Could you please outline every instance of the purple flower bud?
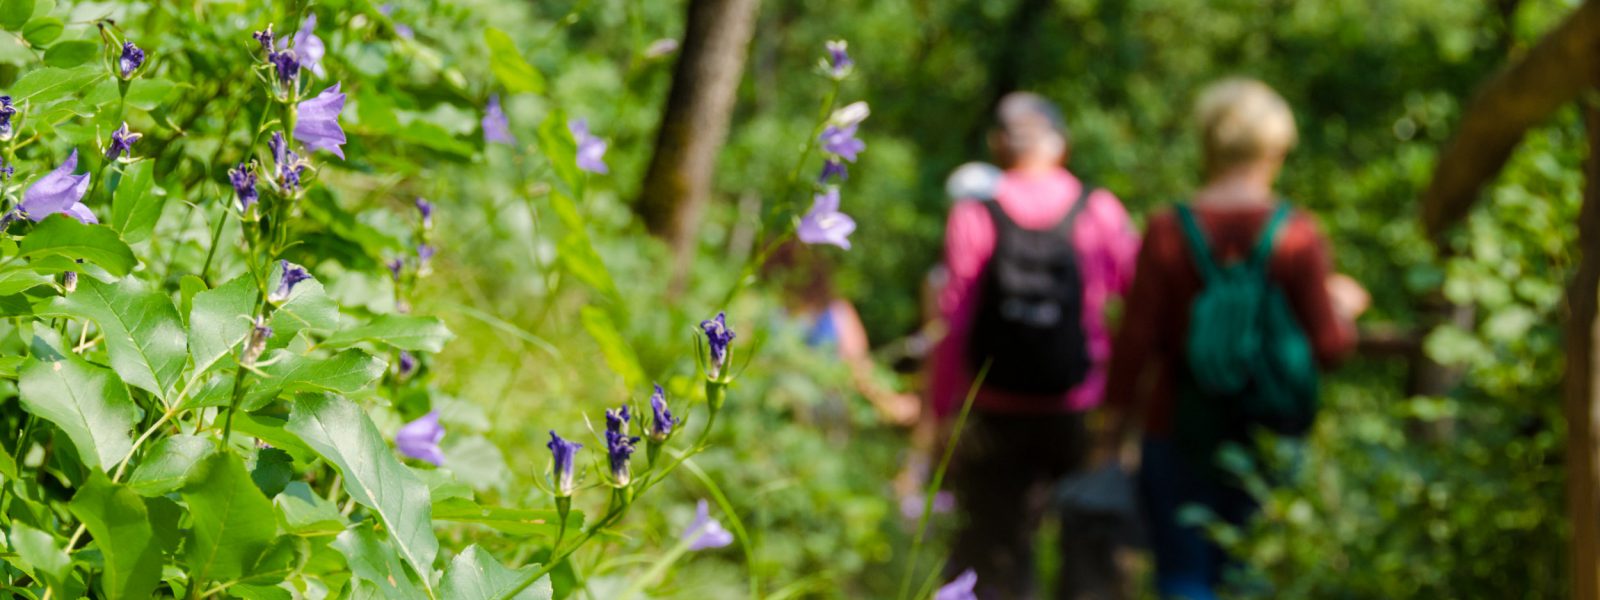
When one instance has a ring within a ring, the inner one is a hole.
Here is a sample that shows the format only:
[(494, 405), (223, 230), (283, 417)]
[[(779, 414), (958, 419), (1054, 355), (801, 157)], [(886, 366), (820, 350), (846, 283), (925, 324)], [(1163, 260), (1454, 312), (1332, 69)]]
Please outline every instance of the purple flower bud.
[(286, 260), (279, 260), (280, 276), (277, 286), (268, 296), (268, 301), (277, 304), (288, 300), (293, 290), (300, 282), (311, 279), (311, 276), (307, 270)]
[(405, 264), (403, 258), (396, 257), (390, 261), (386, 265), (391, 272), (393, 280), (397, 283), (401, 280)]
[(840, 79), (848, 75), (854, 63), (847, 53), (847, 42), (839, 40), (825, 42), (828, 53), (828, 72), (833, 78)]
[(13, 105), (11, 96), (7, 95), (0, 95), (0, 140), (9, 139), (13, 132), (13, 125), (12, 120), (17, 111)]
[(700, 325), (706, 337), (709, 348), (708, 375), (713, 379), (719, 379), (727, 361), (729, 345), (736, 336), (735, 332), (727, 326), (724, 312), (719, 312), (714, 318), (702, 321)]
[(240, 163), (236, 168), (230, 169), (228, 173), (230, 182), (234, 190), (242, 211), (248, 211), (252, 205), (256, 203), (259, 197), (257, 186), (257, 178), (252, 167), (245, 163)]
[(321, 61), (325, 54), (325, 44), (314, 32), (317, 22), (317, 16), (313, 13), (306, 16), (292, 41), (292, 47), (298, 57), (301, 67), (310, 70), (319, 77), (325, 76), (325, 72), (321, 65)]
[(341, 92), (341, 84), (337, 82), (332, 86), (327, 88), (314, 98), (300, 102), (298, 106), (298, 119), (294, 132), (296, 140), (312, 151), (321, 149), (330, 151), (341, 159), (345, 158), (341, 146), (346, 143), (346, 136), (337, 119), (346, 102), (346, 95)]
[(95, 222), (93, 216), (81, 202), (89, 187), (91, 176), (87, 173), (78, 176), (73, 174), (78, 162), (78, 154), (74, 149), (67, 159), (59, 167), (35, 181), (25, 192), (19, 208), (29, 219), (38, 222), (52, 214), (67, 213), (84, 222), (91, 223)]
[(286, 192), (296, 189), (300, 186), (302, 174), (307, 165), (296, 153), (289, 149), (286, 141), (281, 132), (274, 132), (272, 137), (269, 141), (269, 148), (273, 155), (277, 174), (277, 182), (280, 189)]
[(845, 163), (835, 158), (828, 158), (825, 162), (822, 170), (817, 180), (819, 184), (826, 183), (832, 178), (836, 178), (842, 181), (848, 179), (848, 170)]
[(853, 124), (843, 127), (832, 125), (827, 126), (819, 138), (824, 152), (854, 163), (859, 153), (865, 149), (865, 143), (855, 137), (857, 126)]
[(120, 128), (111, 133), (111, 141), (107, 149), (106, 158), (112, 161), (124, 155), (131, 159), (131, 148), (133, 144), (142, 138), (142, 134), (130, 132), (127, 122), (123, 122)]
[(591, 173), (602, 174), (608, 173), (608, 167), (602, 159), (607, 147), (606, 142), (590, 133), (586, 120), (582, 119), (569, 120), (569, 129), (577, 145), (576, 162), (578, 168)]
[(605, 435), (609, 462), (614, 485), (618, 487), (625, 487), (631, 483), (630, 459), (635, 450), (634, 445), (642, 438), (627, 436), (627, 425), (630, 419), (628, 406), (623, 406), (619, 409), (606, 411), (607, 429)]
[(972, 569), (968, 569), (950, 582), (939, 588), (933, 596), (933, 600), (977, 600), (977, 596), (974, 591), (977, 580), (977, 575)]
[(497, 94), (490, 96), (486, 108), (485, 114), (481, 121), (485, 143), (500, 143), (508, 145), (516, 145), (516, 139), (509, 129), (509, 121), (501, 106), (499, 98)]
[(273, 330), (266, 322), (264, 316), (256, 316), (250, 337), (240, 358), (241, 364), (248, 366), (254, 365), (263, 353), (273, 334)]
[(415, 206), (419, 214), (424, 229), (431, 229), (433, 226), (433, 212), (434, 206), (425, 199), (420, 197), (415, 200)]
[(429, 244), (419, 244), (416, 250), (418, 258), (418, 275), (425, 275), (431, 273), (431, 261), (435, 255), (436, 251), (435, 247)]
[(0, 165), (5, 165), (0, 167), (0, 181), (10, 180), (14, 175), (14, 169), (11, 165), (6, 165), (3, 160), (0, 160)]
[(840, 201), (838, 189), (830, 186), (824, 193), (815, 196), (812, 208), (802, 219), (797, 231), (797, 237), (803, 242), (809, 244), (828, 244), (835, 245), (847, 250), (851, 247), (848, 237), (856, 228), (856, 224), (852, 218), (838, 210)]
[(583, 447), (580, 443), (564, 440), (552, 430), (550, 434), (551, 439), (546, 445), (552, 454), (553, 462), (553, 480), (556, 496), (562, 498), (571, 496), (574, 490), (574, 461), (576, 452)]
[(732, 543), (735, 538), (719, 522), (710, 516), (708, 502), (701, 498), (697, 503), (696, 514), (682, 537), (690, 541), (687, 547), (689, 551), (694, 551), (724, 547)]
[(270, 53), (266, 60), (274, 66), (280, 83), (286, 87), (292, 87), (296, 82), (301, 68), (301, 64), (294, 50), (286, 47), (286, 49)]
[(275, 46), (272, 28), (272, 24), (269, 23), (267, 27), (264, 31), (258, 31), (253, 33), (253, 38), (259, 42), (263, 51), (269, 54), (275, 52)]
[(65, 292), (69, 294), (75, 292), (78, 286), (78, 273), (74, 271), (68, 271), (63, 273), (63, 279), (62, 284)]
[(130, 77), (134, 71), (138, 69), (145, 62), (145, 52), (130, 41), (125, 41), (123, 45), (121, 54), (119, 60), (119, 65), (122, 78), (126, 79)]
[(439, 466), (444, 462), (444, 456), (439, 447), (439, 443), (445, 434), (445, 430), (439, 422), (438, 411), (432, 411), (426, 415), (404, 425), (397, 431), (395, 438), (396, 446), (403, 455)]
[(652, 414), (648, 435), (651, 440), (658, 443), (663, 442), (669, 437), (675, 427), (680, 423), (681, 419), (674, 417), (668, 408), (665, 398), (663, 389), (658, 385), (654, 385), (654, 392), (650, 398), (650, 403)]
[(397, 374), (399, 378), (403, 380), (408, 378), (414, 373), (417, 366), (417, 362), (414, 356), (409, 351), (402, 350), (399, 354), (397, 368)]

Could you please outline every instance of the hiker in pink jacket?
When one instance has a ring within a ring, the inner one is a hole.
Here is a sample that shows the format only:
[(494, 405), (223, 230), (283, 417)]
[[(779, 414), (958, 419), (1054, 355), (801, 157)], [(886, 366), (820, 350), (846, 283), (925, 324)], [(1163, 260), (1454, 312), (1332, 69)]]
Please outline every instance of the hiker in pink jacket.
[[(1017, 92), (1002, 98), (989, 145), (1005, 171), (992, 202), (958, 202), (948, 218), (945, 255), (950, 277), (939, 298), (939, 309), (950, 330), (935, 352), (931, 386), (934, 413), (947, 423), (958, 413), (977, 371), (990, 365), (960, 438), (950, 476), (964, 518), (947, 571), (976, 570), (979, 598), (1015, 598), (1032, 596), (1032, 538), (1045, 506), (1040, 497), (1063, 478), (1084, 468), (1089, 443), (1084, 414), (1101, 403), (1111, 340), (1104, 313), (1108, 301), (1123, 294), (1131, 281), (1139, 240), (1120, 201), (1108, 190), (1091, 187), (1063, 167), (1069, 152), (1068, 132), (1058, 110), (1042, 96)], [(1061, 597), (1118, 593), (1111, 545), (1102, 539), (1062, 534)]]

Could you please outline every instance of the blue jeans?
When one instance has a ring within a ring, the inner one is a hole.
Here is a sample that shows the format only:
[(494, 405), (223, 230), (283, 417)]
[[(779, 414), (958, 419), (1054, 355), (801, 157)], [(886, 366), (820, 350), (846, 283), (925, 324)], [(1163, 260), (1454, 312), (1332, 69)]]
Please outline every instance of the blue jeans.
[(1243, 490), (1203, 476), (1196, 467), (1192, 458), (1185, 455), (1171, 439), (1147, 439), (1142, 442), (1141, 466), (1138, 478), (1138, 491), (1146, 514), (1149, 537), (1156, 564), (1155, 580), (1158, 594), (1162, 599), (1213, 600), (1218, 597), (1214, 589), (1222, 582), (1223, 571), (1233, 564), (1224, 551), (1211, 541), (1200, 527), (1180, 523), (1179, 514), (1183, 507), (1193, 504), (1207, 508), (1219, 518), (1236, 526), (1243, 525), (1257, 510), (1256, 502)]

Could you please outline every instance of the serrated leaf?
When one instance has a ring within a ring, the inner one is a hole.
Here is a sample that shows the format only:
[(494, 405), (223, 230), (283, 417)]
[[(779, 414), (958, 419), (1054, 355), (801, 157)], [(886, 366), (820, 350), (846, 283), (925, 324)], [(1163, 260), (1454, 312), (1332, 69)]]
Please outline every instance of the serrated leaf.
[[(532, 565), (513, 570), (507, 568), (486, 551), (473, 544), (453, 559), (441, 582), (440, 590), (443, 597), (460, 600), (497, 600), (512, 590), (521, 579), (537, 569)], [(513, 600), (550, 600), (554, 595), (548, 576), (544, 576), (527, 588), (512, 596)]]
[(71, 510), (85, 526), (104, 558), (104, 570), (101, 580), (101, 591), (108, 598), (142, 598), (151, 596), (161, 576), (162, 553), (156, 542), (146, 506), (142, 498), (127, 487), (110, 482), (101, 476), (90, 478), (89, 483), (77, 491), (69, 505)]
[(22, 241), (20, 251), (26, 258), (35, 259), (57, 256), (73, 259), (81, 259), (98, 265), (114, 276), (119, 277), (125, 276), (136, 263), (133, 252), (115, 231), (104, 225), (90, 225), (81, 223), (67, 215), (51, 215), (38, 224)]
[(272, 540), (275, 533), (275, 519), (272, 505), (251, 480), (240, 458), (230, 452), (213, 453), (196, 466), (181, 493), (189, 508), (193, 526), (186, 543), (185, 559), (191, 583), (231, 581), (248, 572)]
[(165, 399), (176, 382), (188, 359), (185, 330), (167, 293), (148, 289), (136, 278), (126, 278), (114, 284), (106, 284), (90, 278), (81, 278), (77, 292), (53, 300), (48, 309), (51, 315), (64, 315), (93, 320), (104, 334), (112, 368), (128, 383)]
[(410, 600), (426, 598), (425, 592), (419, 590), (394, 549), (385, 544), (366, 525), (347, 530), (339, 534), (331, 545), (344, 555), (354, 577), (375, 587), (372, 597), (378, 598)]
[[(100, 53), (100, 44), (96, 42), (87, 40), (70, 40), (55, 44), (46, 50), (43, 59), (45, 65), (54, 67), (69, 68), (80, 66), (96, 59)], [(6, 17), (0, 17), (1, 21)], [(0, 8), (1, 12), (5, 8)]]
[(153, 189), (152, 160), (143, 160), (129, 165), (123, 173), (114, 194), (109, 225), (128, 243), (136, 243), (149, 238), (162, 213), (167, 197)]
[(341, 348), (368, 341), (382, 343), (402, 350), (432, 352), (439, 352), (447, 341), (453, 338), (453, 333), (437, 317), (406, 315), (379, 315), (365, 325), (339, 331), (331, 335), (323, 344), (328, 347)]
[(192, 377), (198, 377), (210, 369), (218, 360), (227, 355), (250, 334), (253, 328), (251, 317), (256, 305), (258, 292), (255, 282), (249, 275), (242, 275), (214, 289), (194, 294), (189, 321), (189, 348), (194, 367)]
[[(522, 536), (534, 535), (552, 538), (558, 533), (560, 521), (557, 511), (483, 506), (464, 498), (451, 498), (436, 502), (433, 507), (433, 519), (443, 521), (480, 524), (507, 534)], [(583, 513), (575, 510), (568, 513), (567, 528), (569, 534), (582, 527)]]
[(150, 497), (161, 496), (178, 490), (186, 483), (192, 469), (216, 450), (216, 444), (212, 440), (196, 436), (180, 434), (159, 439), (151, 446), (138, 465), (132, 472), (127, 483), (128, 487), (141, 495)]
[(115, 373), (70, 355), (49, 363), (30, 357), (21, 370), (19, 383), (20, 399), (25, 410), (54, 424), (71, 440), (85, 466), (95, 470), (106, 471), (120, 462), (132, 447), (131, 431), (142, 414), (132, 400), (126, 387)]
[(608, 314), (596, 306), (591, 305), (580, 308), (580, 319), (585, 329), (600, 347), (602, 355), (612, 370), (621, 376), (630, 389), (643, 387), (648, 383), (635, 351), (626, 341)]
[(19, 32), (31, 17), (34, 12), (34, 0), (2, 0), (0, 4), (0, 27), (8, 31)]
[(491, 70), (495, 76), (510, 93), (526, 93), (542, 94), (546, 88), (545, 81), (541, 74), (523, 58), (511, 37), (503, 31), (492, 27), (485, 30), (485, 39), (489, 49)]
[(341, 472), (345, 490), (354, 500), (372, 510), (382, 519), (398, 551), (422, 578), (425, 586), (438, 550), (438, 542), (431, 528), (431, 507), (428, 487), (399, 461), (366, 413), (357, 405), (341, 397), (326, 394), (301, 396), (293, 406), (287, 428)]

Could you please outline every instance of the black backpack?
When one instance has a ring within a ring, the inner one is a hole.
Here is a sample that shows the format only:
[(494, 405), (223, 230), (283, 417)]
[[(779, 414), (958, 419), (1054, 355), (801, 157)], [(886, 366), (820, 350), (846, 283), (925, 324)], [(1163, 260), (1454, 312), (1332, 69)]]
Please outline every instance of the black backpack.
[(1083, 194), (1059, 223), (1043, 231), (1021, 228), (1005, 214), (997, 202), (985, 202), (996, 231), (995, 249), (981, 282), (979, 303), (969, 339), (968, 356), (975, 371), (993, 359), (983, 385), (1008, 392), (1046, 395), (1065, 393), (1084, 379), (1091, 365), (1083, 323), (1083, 283), (1071, 236), (1078, 216), (1087, 204), (1091, 188), (1085, 184)]

